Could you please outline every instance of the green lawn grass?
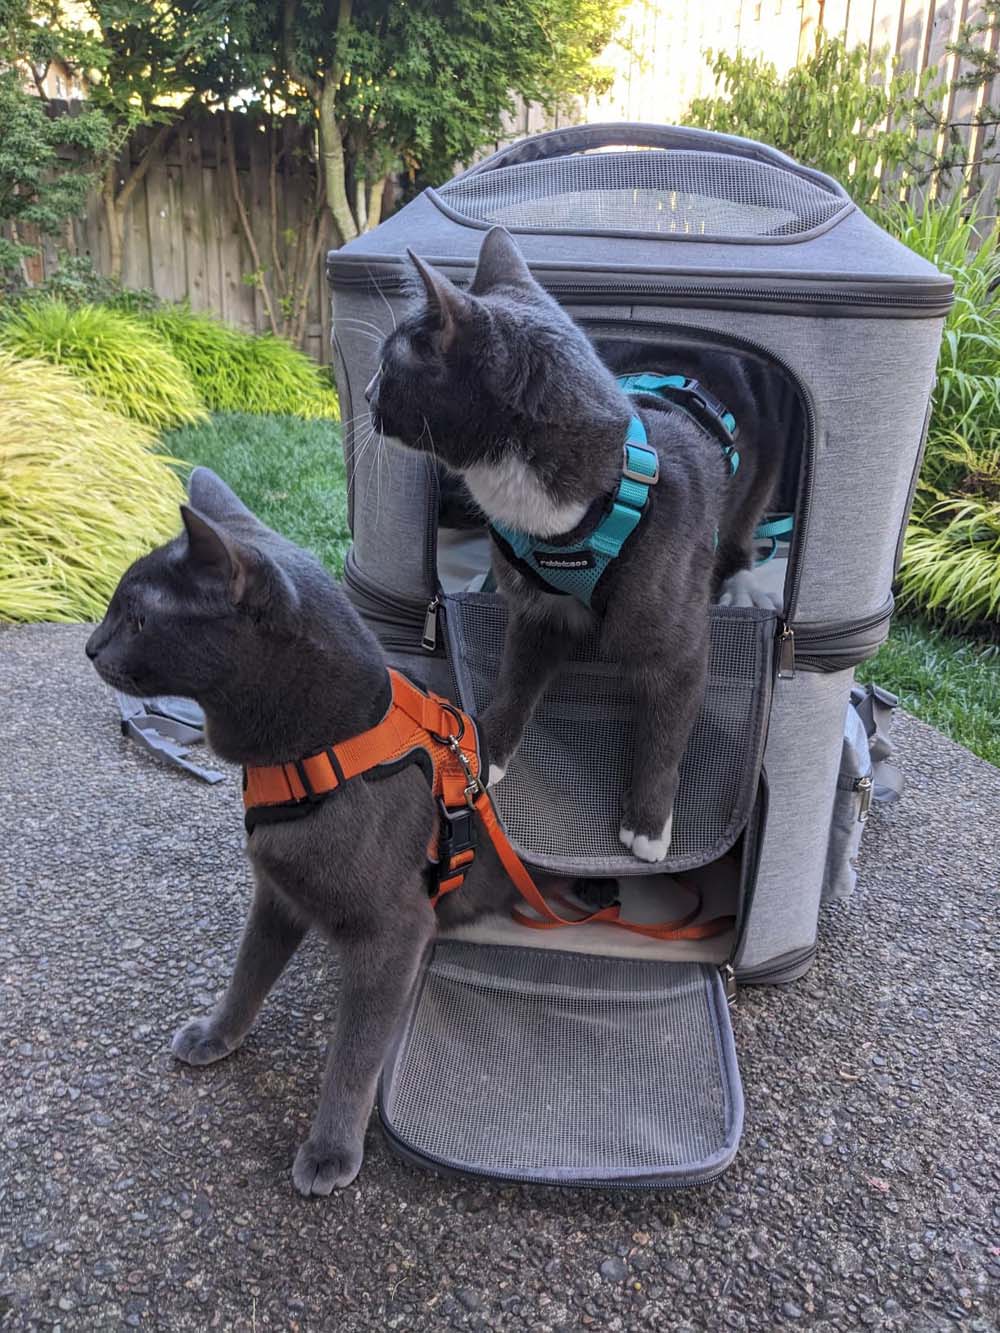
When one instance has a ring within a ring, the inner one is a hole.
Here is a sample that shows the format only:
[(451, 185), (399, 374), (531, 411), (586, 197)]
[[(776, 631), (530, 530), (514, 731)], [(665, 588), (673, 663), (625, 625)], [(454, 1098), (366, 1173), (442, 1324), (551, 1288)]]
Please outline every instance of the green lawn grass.
[(349, 542), (345, 473), (339, 425), (327, 420), (306, 420), (291, 416), (271, 416), (221, 412), (202, 425), (182, 428), (165, 437), (164, 451), (193, 465), (206, 465), (223, 478), (262, 521), (313, 552), (339, 577)]
[(1000, 648), (943, 632), (909, 616), (895, 621), (889, 639), (876, 656), (856, 668), (859, 680), (874, 681), (899, 695), (903, 707), (1000, 768)]
[[(338, 427), (329, 422), (239, 414), (217, 414), (208, 423), (175, 431), (166, 439), (166, 448), (172, 455), (214, 469), (265, 522), (314, 552), (339, 576), (349, 541), (344, 467)], [(876, 657), (858, 667), (858, 679), (873, 680), (898, 694), (905, 708), (1000, 767), (1000, 649), (943, 633), (911, 618), (895, 622), (890, 639)]]

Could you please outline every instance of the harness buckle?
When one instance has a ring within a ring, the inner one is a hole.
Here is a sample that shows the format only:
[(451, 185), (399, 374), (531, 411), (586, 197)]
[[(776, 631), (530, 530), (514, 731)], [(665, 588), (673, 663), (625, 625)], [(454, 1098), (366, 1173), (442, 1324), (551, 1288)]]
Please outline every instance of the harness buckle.
[[(624, 458), (622, 472), (622, 478), (648, 486), (654, 485), (658, 482), (660, 473), (659, 457), (655, 450), (627, 441), (624, 450)], [(633, 470), (629, 465), (629, 451), (630, 443), (632, 448), (641, 449), (643, 453), (651, 455), (654, 461), (654, 470), (651, 475)]]
[(451, 860), (462, 853), (476, 848), (478, 844), (474, 811), (468, 806), (449, 810), (440, 797), (438, 803), (441, 822), (438, 847), (439, 863), (445, 872)]

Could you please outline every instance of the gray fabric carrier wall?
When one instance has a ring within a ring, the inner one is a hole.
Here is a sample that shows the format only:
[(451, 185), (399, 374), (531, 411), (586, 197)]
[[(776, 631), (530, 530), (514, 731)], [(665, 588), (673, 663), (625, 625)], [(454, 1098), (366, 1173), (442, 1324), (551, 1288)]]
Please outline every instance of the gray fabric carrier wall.
[(857, 840), (845, 835), (841, 767), (854, 664), (873, 653), (888, 633), (894, 572), (919, 463), (950, 281), (867, 220), (834, 181), (756, 143), (692, 130), (625, 124), (563, 129), (515, 144), (411, 203), (370, 233), (331, 254), (335, 366), (342, 402), (353, 540), (346, 586), (396, 663), (471, 709), (482, 709), (496, 680), (504, 607), (484, 583), (490, 553), (483, 529), (453, 519), (449, 486), (428, 457), (370, 441), (362, 390), (377, 367), (378, 341), (409, 301), (407, 246), (467, 284), (485, 231), (499, 222), (512, 232), (537, 279), (561, 301), (616, 370), (711, 374), (713, 358), (745, 356), (764, 368), (784, 407), (759, 444), (783, 450), (786, 476), (777, 508), (794, 514), (794, 532), (753, 575), (778, 590), (783, 611), (713, 606), (710, 688), (686, 755), (669, 860), (651, 868), (626, 855), (617, 840), (617, 805), (637, 721), (615, 665), (586, 643), (549, 690), (495, 800), (511, 839), (530, 865), (553, 876), (615, 877), (625, 913), (649, 921), (677, 915), (696, 881), (708, 915), (734, 914), (734, 931), (703, 942), (659, 943), (601, 927), (537, 933), (496, 917), (464, 928), (436, 944), (382, 1077), (379, 1106), (386, 1134), (401, 1153), (427, 1166), (517, 1180), (633, 1187), (697, 1184), (718, 1174), (735, 1155), (742, 1122), (742, 1093), (727, 1006), (738, 982), (791, 982), (811, 964), (824, 883), (852, 884), (827, 858), (853, 855)]

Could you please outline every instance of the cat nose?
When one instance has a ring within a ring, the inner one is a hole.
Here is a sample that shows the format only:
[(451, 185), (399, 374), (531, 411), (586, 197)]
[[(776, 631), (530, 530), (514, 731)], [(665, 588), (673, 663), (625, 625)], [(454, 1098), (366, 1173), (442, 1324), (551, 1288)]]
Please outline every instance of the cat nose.
[(364, 396), (367, 403), (371, 404), (376, 396), (377, 392), (378, 383), (381, 371), (378, 369), (369, 382), (364, 391)]
[(99, 651), (98, 635), (99, 631), (95, 630), (88, 639), (85, 648), (86, 656), (92, 661), (95, 659)]

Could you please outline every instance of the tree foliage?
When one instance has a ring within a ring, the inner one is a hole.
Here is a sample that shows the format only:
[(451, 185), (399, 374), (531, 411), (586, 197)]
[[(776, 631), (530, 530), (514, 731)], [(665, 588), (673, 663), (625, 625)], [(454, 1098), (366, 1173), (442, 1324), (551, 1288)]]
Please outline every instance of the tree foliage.
[(883, 191), (882, 181), (891, 181), (894, 191), (925, 174), (930, 148), (922, 129), (925, 107), (941, 104), (934, 70), (918, 80), (912, 74), (894, 72), (885, 80), (886, 52), (870, 55), (866, 47), (849, 48), (844, 38), (819, 31), (813, 53), (782, 77), (772, 63), (743, 55), (714, 54), (712, 69), (723, 85), (720, 96), (695, 99), (686, 118), (689, 124), (764, 141), (829, 174), (842, 183), (860, 204), (875, 204)]
[(57, 51), (52, 28), (41, 25), (27, 3), (4, 1), (0, 7), (0, 273), (23, 270), (25, 260), (38, 250), (36, 235), (56, 235), (83, 206), (94, 179), (94, 163), (108, 144), (107, 124), (102, 116), (91, 108), (81, 108), (78, 114), (54, 117), (48, 114), (42, 88), (45, 70)]
[(623, 0), (503, 0), (485, 5), (481, 0), (410, 0), (405, 4), (381, 0), (252, 0), (234, 17), (232, 50), (243, 56), (233, 74), (247, 67), (272, 70), (282, 97), (316, 123), (323, 194), (341, 241), (377, 223), (386, 176), (397, 168), (440, 178), (504, 132), (504, 119), (519, 96), (551, 112), (609, 81), (597, 58), (615, 30)]

